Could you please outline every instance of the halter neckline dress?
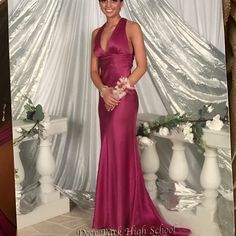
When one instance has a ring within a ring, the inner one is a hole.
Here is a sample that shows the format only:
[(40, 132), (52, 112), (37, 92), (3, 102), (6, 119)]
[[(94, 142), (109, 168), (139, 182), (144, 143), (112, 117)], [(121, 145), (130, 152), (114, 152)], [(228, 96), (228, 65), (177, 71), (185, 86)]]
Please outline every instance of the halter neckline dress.
[[(175, 228), (167, 223), (161, 216), (154, 205), (146, 189), (142, 172), (140, 158), (136, 136), (136, 122), (139, 103), (136, 90), (129, 90), (127, 94), (121, 99), (119, 104), (110, 112), (107, 111), (102, 97), (99, 97), (98, 109), (100, 124), (101, 146), (97, 177), (95, 204), (92, 229), (114, 229), (121, 235), (150, 235), (157, 235), (186, 236), (190, 234), (190, 229), (180, 228)], [(134, 54), (130, 52), (126, 30), (126, 18), (121, 18), (112, 33), (108, 42), (105, 51), (101, 46), (101, 37), (105, 24), (98, 30), (95, 39), (95, 44), (93, 50), (98, 59), (98, 65), (100, 69), (100, 76), (104, 84), (113, 88), (120, 77), (128, 77), (131, 73), (131, 69), (133, 64)], [(169, 233), (161, 233), (161, 230)]]

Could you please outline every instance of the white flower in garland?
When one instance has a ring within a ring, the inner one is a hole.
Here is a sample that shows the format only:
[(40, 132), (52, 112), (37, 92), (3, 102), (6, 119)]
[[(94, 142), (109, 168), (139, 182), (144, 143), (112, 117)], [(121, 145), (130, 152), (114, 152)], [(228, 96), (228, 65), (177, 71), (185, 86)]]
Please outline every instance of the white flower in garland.
[(142, 148), (148, 147), (149, 146), (153, 144), (154, 142), (150, 139), (148, 137), (142, 136), (138, 136), (138, 140), (139, 144), (141, 147)]
[(183, 111), (178, 112), (174, 114), (169, 114), (165, 116), (161, 116), (156, 120), (152, 122), (147, 122), (141, 123), (138, 129), (137, 134), (143, 136), (149, 137), (152, 131), (154, 135), (158, 133), (159, 135), (166, 136), (170, 134), (173, 135), (178, 134), (182, 134), (184, 139), (189, 142), (197, 145), (199, 151), (202, 153), (204, 152), (204, 143), (202, 139), (204, 132), (203, 128), (207, 127), (214, 130), (220, 130), (224, 124), (228, 125), (228, 116), (227, 101), (226, 104), (226, 109), (225, 107), (226, 112), (223, 118), (218, 115), (211, 120), (205, 116), (214, 110), (214, 106), (211, 104), (203, 105), (203, 107), (198, 110), (197, 114), (199, 117), (197, 120), (192, 113), (188, 113)]
[(185, 135), (184, 138), (186, 140), (190, 142), (191, 143), (193, 143), (193, 139), (194, 137), (193, 133), (189, 133)]
[(145, 134), (145, 136), (147, 136), (151, 134), (151, 130), (150, 126), (148, 122), (144, 122), (142, 123), (143, 131)]
[(207, 109), (207, 112), (210, 113), (215, 109), (213, 108), (211, 104)]
[(161, 127), (159, 130), (159, 134), (163, 136), (167, 136), (169, 133), (169, 129), (165, 127)]
[(22, 133), (23, 131), (23, 129), (19, 127), (20, 128), (18, 128), (15, 130), (19, 133)]
[(192, 124), (193, 123), (187, 122), (183, 124), (179, 126), (179, 127), (182, 132), (184, 136), (184, 139), (191, 143), (193, 143), (193, 140), (194, 136), (192, 132)]
[(186, 124), (181, 125), (181, 127), (183, 130), (183, 134), (186, 135), (187, 135), (192, 132), (192, 123), (188, 122), (184, 123)]
[(214, 109), (212, 105), (210, 104), (206, 105), (206, 103), (203, 107), (204, 111), (203, 109), (203, 112), (211, 113)]
[(218, 113), (214, 118), (213, 116), (213, 120), (208, 120), (206, 123), (206, 125), (209, 129), (217, 131), (221, 130), (224, 124), (223, 123), (220, 119), (220, 115)]

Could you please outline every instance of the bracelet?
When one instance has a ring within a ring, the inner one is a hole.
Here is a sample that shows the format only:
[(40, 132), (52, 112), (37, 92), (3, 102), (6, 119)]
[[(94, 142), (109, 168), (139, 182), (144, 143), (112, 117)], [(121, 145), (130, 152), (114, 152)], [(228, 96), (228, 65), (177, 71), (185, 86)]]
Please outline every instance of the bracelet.
[(103, 86), (100, 90), (100, 96), (103, 97), (103, 90), (109, 87), (105, 85), (106, 86)]
[(135, 90), (134, 84), (133, 86), (131, 86), (130, 81), (128, 77), (120, 77), (118, 81), (116, 86), (114, 87), (117, 88), (122, 87), (123, 91), (124, 90), (128, 89)]
[(126, 82), (128, 86), (126, 87), (131, 87), (129, 78), (127, 78)]

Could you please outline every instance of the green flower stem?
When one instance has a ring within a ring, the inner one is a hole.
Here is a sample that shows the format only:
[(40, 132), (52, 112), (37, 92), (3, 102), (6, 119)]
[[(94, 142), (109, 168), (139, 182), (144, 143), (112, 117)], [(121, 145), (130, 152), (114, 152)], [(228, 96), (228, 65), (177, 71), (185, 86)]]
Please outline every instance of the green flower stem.
[[(184, 123), (188, 122), (193, 123), (203, 123), (207, 121), (206, 119), (192, 120), (187, 119), (185, 120), (178, 120), (178, 123)], [(166, 122), (160, 123), (156, 126), (154, 125), (155, 126), (150, 128), (154, 128), (155, 129), (160, 127), (163, 126), (170, 124), (171, 120)], [(157, 120), (156, 122), (158, 122)]]
[(17, 145), (15, 144), (19, 143), (26, 138), (29, 133), (30, 135), (30, 133), (39, 123), (39, 122), (38, 120), (30, 130), (28, 130), (26, 134), (23, 134), (19, 137), (13, 142), (13, 145)]
[[(182, 119), (178, 120), (178, 123), (184, 123), (188, 122), (193, 123), (204, 123), (208, 121), (210, 119), (196, 119), (198, 120), (194, 119), (196, 120), (185, 119), (181, 120)], [(153, 123), (158, 122), (160, 124), (156, 127), (153, 128), (159, 128), (157, 127), (164, 126), (170, 124), (171, 120), (161, 123), (160, 123), (157, 121), (153, 121), (155, 122)], [(221, 121), (225, 121), (225, 116), (228, 114), (226, 114), (224, 117), (224, 118), (220, 118)]]
[[(206, 122), (213, 119), (207, 119), (206, 120), (205, 115), (209, 113), (208, 108), (213, 105), (211, 104), (207, 104), (209, 105), (204, 105), (203, 108), (198, 111), (198, 115), (201, 116), (197, 119), (192, 119), (193, 117), (192, 113), (184, 113), (184, 114), (180, 116), (180, 113), (170, 114), (169, 114), (165, 116), (161, 116), (156, 120), (151, 122), (147, 122), (149, 125), (146, 127), (142, 121), (138, 128), (137, 135), (138, 137), (138, 135), (146, 137), (150, 137), (151, 133), (147, 130), (149, 129), (152, 131), (157, 131), (162, 127), (164, 127), (171, 131), (173, 129), (174, 129), (180, 125), (188, 123), (192, 123), (193, 142), (197, 145), (198, 149), (201, 153), (204, 152), (204, 144), (202, 139), (203, 133), (203, 129), (206, 125)], [(225, 124), (226, 122), (228, 125), (228, 108), (226, 108), (226, 112), (223, 117), (218, 118)]]

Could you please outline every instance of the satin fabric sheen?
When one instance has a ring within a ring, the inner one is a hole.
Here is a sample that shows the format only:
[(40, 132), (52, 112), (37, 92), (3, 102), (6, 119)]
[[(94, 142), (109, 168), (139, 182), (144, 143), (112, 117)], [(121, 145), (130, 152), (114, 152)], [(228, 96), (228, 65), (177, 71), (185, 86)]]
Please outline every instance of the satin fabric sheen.
[(15, 236), (16, 234), (16, 226), (12, 223), (10, 221), (1, 210), (0, 208), (0, 236)]
[[(16, 234), (16, 227), (7, 217), (2, 211), (0, 208), (0, 236), (15, 236)], [(10, 141), (12, 138), (12, 129), (11, 122), (7, 121), (8, 122), (5, 122), (4, 126), (0, 127), (0, 150), (2, 147), (1, 145), (5, 144), (5, 143)], [(4, 156), (7, 157), (9, 156)]]
[(12, 129), (11, 122), (6, 122), (6, 124), (4, 126), (0, 127), (0, 145), (1, 145), (11, 140), (12, 138)]
[[(139, 103), (136, 90), (129, 90), (125, 97), (121, 99), (119, 104), (110, 112), (106, 111), (104, 100), (99, 96), (99, 102), (98, 109), (100, 121), (101, 146), (96, 188), (95, 208), (92, 228), (97, 229), (116, 229), (120, 235), (176, 235), (189, 235), (190, 230), (182, 228), (175, 228), (166, 223), (159, 214), (150, 198), (145, 186), (142, 172), (139, 152), (136, 137), (136, 122)], [(101, 48), (101, 37), (105, 24), (101, 27), (96, 36), (95, 41), (94, 52), (98, 59), (100, 74), (103, 83), (109, 86), (115, 86), (117, 81), (121, 76), (130, 76), (134, 55), (129, 51), (128, 40), (126, 34), (125, 28), (127, 20), (121, 17), (107, 44), (107, 49)], [(159, 232), (169, 232), (168, 234)]]

